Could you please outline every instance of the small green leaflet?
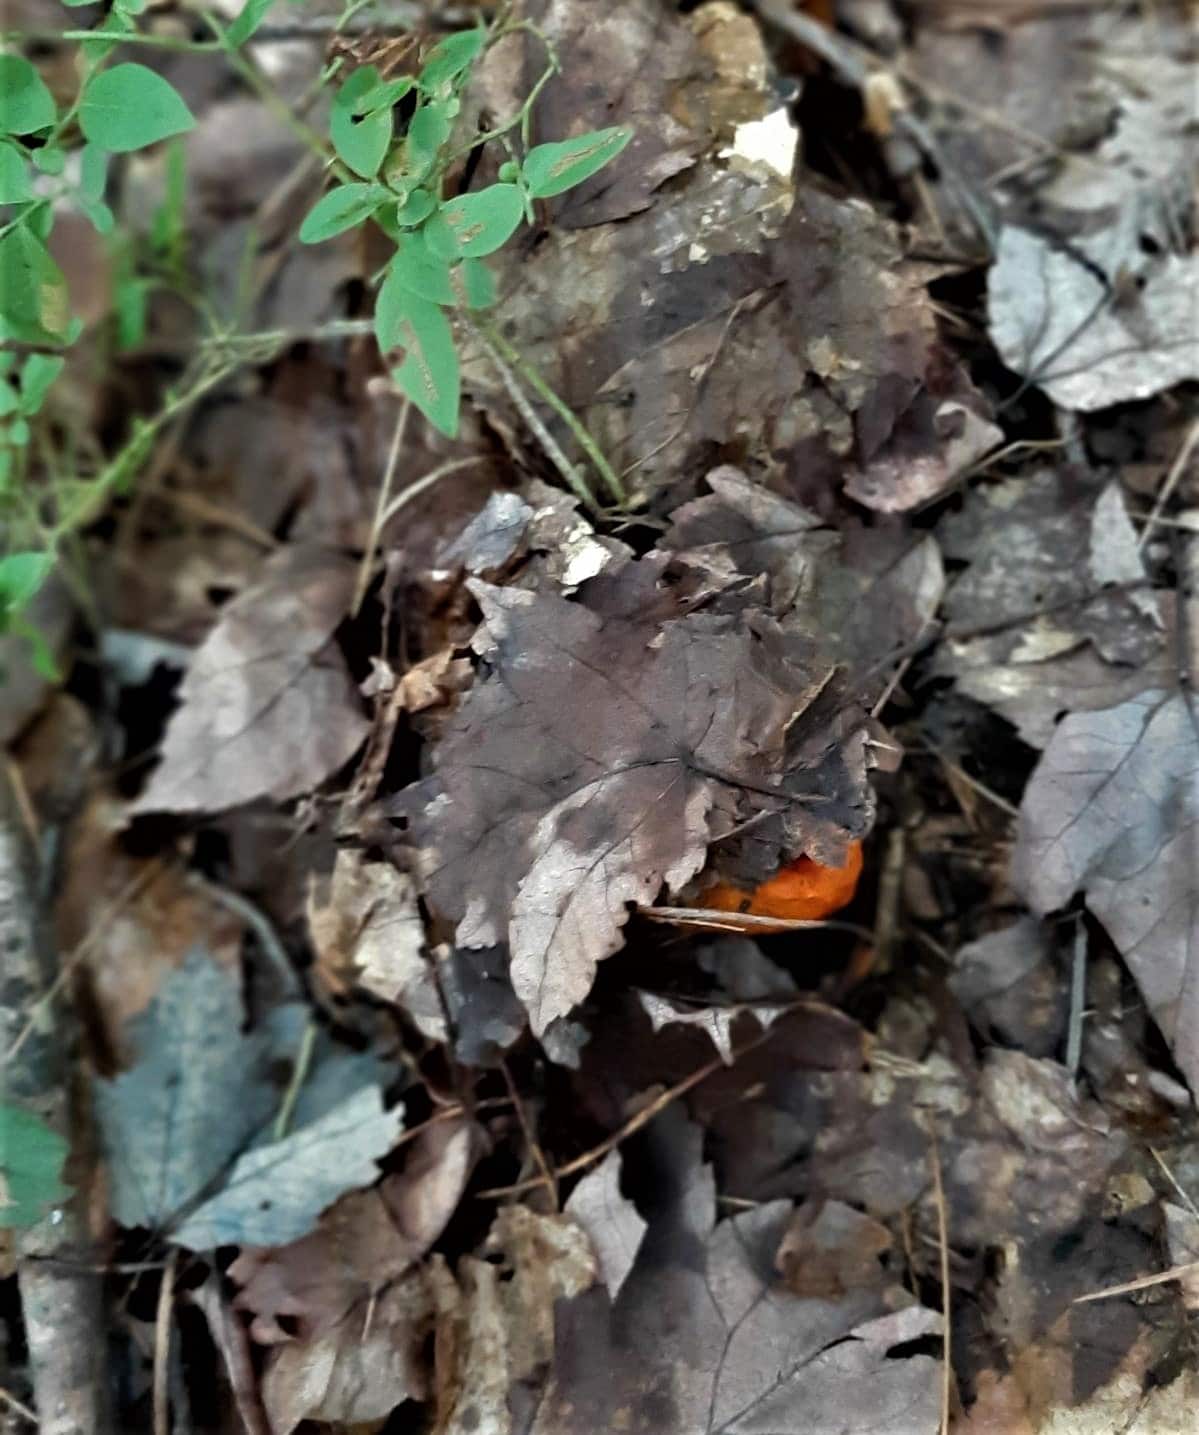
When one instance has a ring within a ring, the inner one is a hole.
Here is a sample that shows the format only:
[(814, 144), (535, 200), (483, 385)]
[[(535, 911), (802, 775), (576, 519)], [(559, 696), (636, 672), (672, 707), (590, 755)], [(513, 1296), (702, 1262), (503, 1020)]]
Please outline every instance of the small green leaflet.
[(64, 277), (42, 242), (26, 224), (20, 224), (0, 238), (0, 334), (22, 342), (36, 344), (57, 344), (68, 341), (70, 330), (67, 289)]
[(514, 232), (524, 216), (524, 203), (520, 188), (510, 184), (495, 184), (482, 191), (461, 196), (442, 204), (437, 214), (426, 223), (424, 230), (430, 251), (447, 260), (469, 257), (482, 257), (500, 248)]
[(441, 147), (449, 137), (452, 121), (446, 103), (430, 103), (417, 110), (410, 122), (405, 141), (403, 172), (410, 180), (421, 178), (433, 165)]
[(50, 387), (65, 366), (65, 359), (55, 356), (32, 354), (27, 356), (20, 370), (20, 385), (21, 389), (20, 412), (27, 417), (39, 412)]
[(108, 13), (92, 32), (96, 38), (81, 41), (80, 46), (90, 69), (112, 52), (122, 35), (132, 33), (136, 28), (136, 22), (120, 11), (114, 9)]
[[(399, 250), (389, 266), (387, 277), (380, 292), (378, 310), (388, 302), (384, 297), (389, 285), (398, 286), (409, 293), (439, 304), (453, 305), (456, 299), (450, 276), (450, 267), (447, 262), (429, 253), (420, 230), (404, 237)], [(393, 347), (398, 341), (393, 328), (389, 330), (386, 321), (380, 331), (377, 317), (377, 331), (382, 349)], [(381, 335), (389, 331), (393, 336), (388, 343), (384, 343)]]
[(364, 93), (357, 103), (356, 114), (369, 114), (384, 108), (390, 109), (414, 87), (415, 81), (409, 76), (402, 76), (393, 80), (380, 82), (377, 87)]
[(28, 165), (23, 155), (10, 143), (0, 141), (0, 204), (21, 203), (34, 197), (28, 170)]
[(244, 44), (262, 24), (275, 0), (246, 0), (244, 6), (225, 33), (226, 40), (231, 47), (237, 48)]
[(460, 394), (460, 371), (450, 323), (443, 309), (438, 305), (404, 292), (403, 311), (396, 321), (397, 341), (406, 347), (407, 355), (401, 367), (393, 371), (393, 376), (407, 396), (434, 426), (451, 438), (456, 437), (458, 429)]
[(473, 30), (460, 32), (449, 36), (437, 44), (429, 54), (420, 74), (418, 84), (427, 93), (436, 93), (455, 79), (474, 62), (486, 44), (486, 30), (481, 27)]
[(377, 208), (393, 199), (393, 195), (381, 185), (362, 183), (352, 183), (337, 187), (323, 196), (309, 212), (302, 223), (299, 233), (300, 241), (307, 244), (317, 243), (333, 237), (364, 222)]
[(66, 153), (62, 148), (56, 145), (46, 144), (32, 151), (33, 164), (40, 172), (55, 176), (60, 175), (64, 172), (66, 163)]
[(68, 1148), (62, 1137), (34, 1115), (17, 1106), (0, 1103), (0, 1228), (30, 1226), (39, 1221), (48, 1208), (71, 1194), (60, 1179)]
[(337, 154), (349, 168), (368, 180), (376, 175), (386, 154), (392, 138), (392, 113), (387, 107), (359, 117), (362, 98), (379, 87), (379, 73), (372, 65), (354, 71), (341, 87), (333, 104), (330, 117), (330, 136)]
[(496, 303), (497, 295), (494, 277), (489, 269), (480, 259), (467, 258), (451, 271), (451, 280), (454, 286), (456, 301), (459, 305), (476, 310), (487, 309)]
[(397, 209), (396, 223), (404, 228), (421, 224), (433, 211), (437, 205), (436, 199), (429, 191), (422, 189), (415, 189), (408, 197), (407, 201)]
[(17, 552), (0, 558), (0, 613), (7, 617), (21, 612), (37, 593), (54, 565), (54, 555), (44, 552)]
[(0, 134), (28, 135), (53, 125), (56, 117), (56, 107), (51, 93), (32, 64), (22, 57), (3, 53), (0, 57)]
[(633, 131), (628, 126), (619, 126), (582, 135), (568, 140), (540, 145), (532, 149), (523, 161), (522, 172), (526, 187), (533, 197), (545, 198), (557, 195), (589, 178), (619, 154), (631, 140)]
[(95, 74), (85, 85), (80, 102), (79, 124), (87, 140), (113, 152), (122, 153), (139, 149), (195, 127), (195, 120), (182, 98), (170, 83), (148, 67), (130, 61)]

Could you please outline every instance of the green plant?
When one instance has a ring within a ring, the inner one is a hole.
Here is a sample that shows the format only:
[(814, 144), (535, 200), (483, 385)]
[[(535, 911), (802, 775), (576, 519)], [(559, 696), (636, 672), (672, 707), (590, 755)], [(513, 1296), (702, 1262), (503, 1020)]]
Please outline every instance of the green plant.
[(40, 1119), (18, 1106), (0, 1103), (0, 1228), (28, 1226), (40, 1220), (46, 1209), (70, 1194), (60, 1181), (67, 1152), (66, 1142)]
[[(417, 75), (386, 80), (372, 64), (354, 70), (340, 85), (332, 106), (329, 135), (338, 161), (338, 183), (321, 197), (302, 222), (300, 240), (318, 243), (373, 220), (395, 244), (395, 252), (383, 269), (375, 305), (374, 332), (383, 355), (403, 351), (403, 361), (391, 372), (402, 391), (433, 425), (451, 437), (457, 434), (460, 405), (460, 365), (450, 312), (469, 318), (495, 303), (495, 282), (483, 260), (503, 246), (522, 222), (533, 222), (533, 201), (558, 195), (589, 178), (616, 157), (630, 140), (632, 131), (624, 125), (530, 147), (529, 130), (533, 101), (558, 66), (549, 46), (546, 68), (516, 115), (493, 130), (459, 139), (454, 133), (462, 96), (474, 66), (490, 44), (514, 30), (534, 27), (499, 23), (450, 35), (431, 49)], [(443, 195), (452, 170), (471, 150), (491, 142), (502, 146), (507, 155), (495, 182), (482, 189), (449, 197)], [(541, 382), (537, 391), (555, 406), (594, 459), (580, 426)], [(620, 499), (618, 482), (601, 458), (601, 473)], [(519, 130), (520, 150), (512, 141)]]

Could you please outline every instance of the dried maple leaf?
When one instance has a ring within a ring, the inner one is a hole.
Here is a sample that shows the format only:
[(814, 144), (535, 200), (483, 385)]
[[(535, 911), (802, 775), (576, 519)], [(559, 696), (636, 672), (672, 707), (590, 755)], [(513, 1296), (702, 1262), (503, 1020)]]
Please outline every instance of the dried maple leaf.
[(663, 885), (677, 893), (703, 868), (709, 843), (757, 814), (757, 857), (768, 871), (803, 849), (834, 862), (870, 820), (864, 761), (835, 792), (825, 768), (853, 725), (845, 712), (811, 727), (809, 719), (833, 672), (805, 643), (789, 639), (761, 609), (688, 611), (677, 591), (660, 583), (667, 564), (659, 557), (631, 564), (588, 585), (584, 603), (547, 594), (473, 585), (485, 619), (476, 641), (491, 669), (471, 690), (434, 752), (435, 778), (402, 796), (399, 807), (412, 814), (421, 870), (432, 905), (457, 922), (457, 941), (468, 948), (510, 942), (512, 982), (538, 1033), (588, 995), (597, 963), (617, 949), (630, 904), (650, 901)]
[(266, 795), (280, 801), (314, 788), (350, 759), (368, 731), (350, 676), (331, 635), (347, 610), (354, 566), (336, 554), (314, 548), (286, 549), (269, 559), (259, 581), (228, 602), (214, 628), (196, 652), (180, 687), (180, 705), (168, 724), (159, 765), (131, 812), (211, 812), (230, 808)]

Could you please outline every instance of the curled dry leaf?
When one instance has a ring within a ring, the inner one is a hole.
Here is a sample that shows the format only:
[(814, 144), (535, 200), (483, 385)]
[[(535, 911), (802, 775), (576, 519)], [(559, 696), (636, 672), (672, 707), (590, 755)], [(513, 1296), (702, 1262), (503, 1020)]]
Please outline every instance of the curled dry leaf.
[(348, 671), (331, 635), (347, 611), (354, 574), (353, 564), (334, 554), (317, 549), (287, 548), (268, 559), (260, 579), (225, 605), (212, 631), (197, 650), (180, 685), (180, 705), (168, 724), (160, 763), (131, 812), (216, 812), (265, 796), (281, 800), (312, 790), (348, 761), (368, 732)]
[(446, 1040), (446, 1024), (437, 988), (425, 952), (425, 932), (412, 879), (387, 862), (369, 862), (359, 849), (340, 848), (329, 877), (310, 877), (307, 910), (309, 929), (317, 959), (317, 971), (331, 991), (340, 995), (357, 985), (404, 1010), (424, 1035), (437, 1042)]

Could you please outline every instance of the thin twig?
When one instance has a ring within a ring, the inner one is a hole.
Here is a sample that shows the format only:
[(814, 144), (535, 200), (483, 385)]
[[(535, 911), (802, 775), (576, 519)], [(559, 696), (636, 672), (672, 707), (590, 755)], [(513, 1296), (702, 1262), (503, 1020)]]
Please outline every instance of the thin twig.
[(1087, 955), (1088, 935), (1084, 924), (1080, 919), (1076, 927), (1072, 964), (1070, 1005), (1065, 1064), (1072, 1078), (1076, 1078), (1081, 1058), (1086, 989)]
[(1087, 1303), (1115, 1296), (1132, 1293), (1174, 1280), (1182, 1280), (1194, 1275), (1199, 1275), (1199, 1260), (1168, 1268), (1160, 1273), (1135, 1279), (1131, 1281), (1082, 1295), (1074, 1298), (1073, 1304)]
[(536, 413), (514, 374), (488, 336), (480, 330), (476, 330), (476, 337), (498, 375), (515, 407), (551, 462), (573, 493), (594, 512), (599, 509), (595, 498), (577, 466), (569, 460), (559, 444)]
[(1173, 461), (1139, 537), (1137, 547), (1142, 548), (1146, 544), (1153, 529), (1159, 522), (1163, 511), (1185, 471), (1191, 455), (1199, 441), (1199, 418), (1189, 428)]
[[(599, 1144), (553, 1171), (552, 1176), (538, 1176), (504, 1187), (487, 1189), (476, 1194), (478, 1199), (496, 1199), (519, 1194), (562, 1179), (594, 1164), (647, 1124), (664, 1109), (717, 1071), (727, 1070), (730, 1063), (718, 1056), (658, 1096)], [(733, 1052), (733, 1062), (771, 1039), (778, 1028), (772, 1027)]]
[(930, 1159), (933, 1181), (933, 1197), (937, 1218), (943, 1327), (940, 1435), (949, 1435), (952, 1385), (951, 1295), (947, 1213), (938, 1143), (932, 1119), (926, 1123), (930, 1141)]
[(714, 909), (684, 907), (640, 906), (636, 908), (638, 915), (650, 920), (672, 925), (691, 926), (736, 932), (754, 931), (765, 934), (810, 930), (826, 930), (845, 931), (867, 940), (873, 937), (871, 930), (859, 924), (833, 919), (786, 919), (743, 913), (722, 912)]
[(316, 1021), (310, 1018), (305, 1026), (293, 1065), (288, 1085), (279, 1109), (273, 1129), (273, 1139), (278, 1142), (286, 1136), (304, 1083), (311, 1067), (319, 1027)]
[(4, 1388), (0, 1386), (0, 1402), (17, 1415), (36, 1427), (38, 1423), (38, 1418), (35, 1412), (20, 1401)]
[(542, 1148), (530, 1126), (527, 1116), (506, 1062), (501, 1061), (500, 1066), (509, 1094), (529, 1152), (540, 1172), (544, 1183), (549, 1189), (555, 1213), (560, 1209), (560, 1204), (557, 1181), (551, 1171)]
[(177, 1248), (171, 1250), (161, 1277), (156, 1313), (153, 1359), (152, 1393), (153, 1435), (171, 1435), (169, 1389), (168, 1383), (175, 1280), (178, 1252)]
[(367, 544), (360, 565), (350, 610), (352, 617), (357, 615), (370, 583), (379, 538), (390, 501), (392, 485), (395, 477), (411, 407), (410, 401), (405, 397), (396, 421), (381, 483)]
[(1189, 1194), (1181, 1185), (1157, 1149), (1150, 1145), (1149, 1151), (1166, 1178), (1183, 1203), (1195, 1217), (1199, 1219), (1199, 1208)]
[(478, 454), (445, 462), (413, 482), (396, 495), (384, 513), (381, 529), (400, 511), (421, 494), (448, 476), (463, 469), (485, 461), (488, 455)]

